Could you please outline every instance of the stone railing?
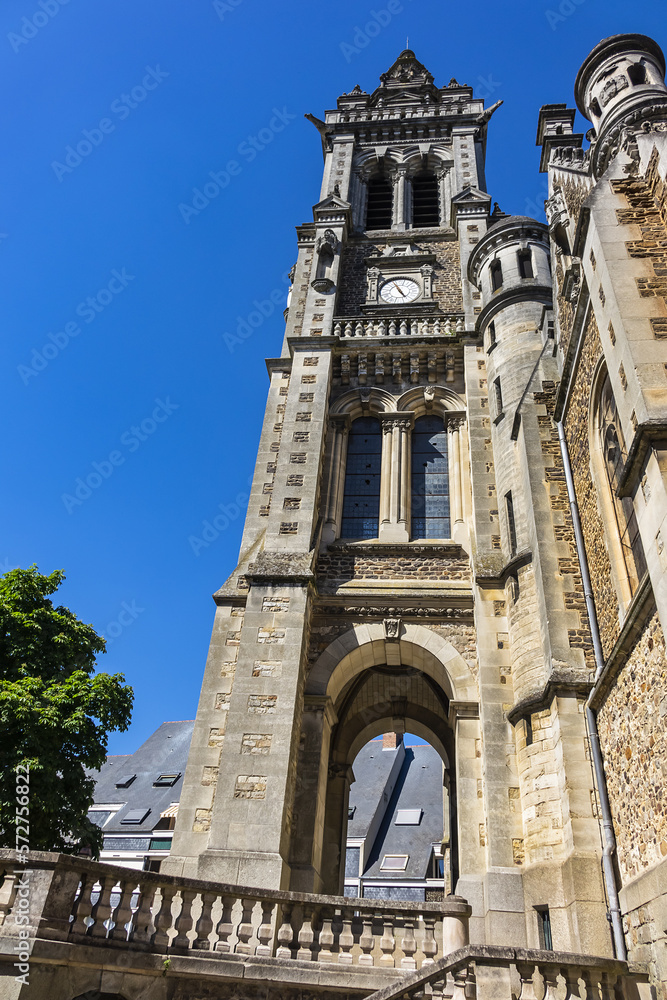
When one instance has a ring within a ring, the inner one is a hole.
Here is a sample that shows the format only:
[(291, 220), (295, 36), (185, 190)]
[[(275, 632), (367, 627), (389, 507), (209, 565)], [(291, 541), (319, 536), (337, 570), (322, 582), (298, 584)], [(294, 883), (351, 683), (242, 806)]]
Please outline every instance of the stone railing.
[(383, 315), (379, 317), (334, 317), (333, 334), (342, 339), (356, 338), (405, 337), (425, 337), (452, 336), (465, 331), (465, 323), (463, 314), (456, 313), (442, 316), (423, 316), (415, 317)]
[(630, 974), (626, 963), (605, 958), (558, 952), (485, 946), (467, 946), (424, 969), (369, 995), (365, 1000), (474, 1000), (478, 998), (505, 998), (513, 1000), (643, 1000), (652, 997), (646, 974), (636, 969)]
[(95, 943), (180, 956), (196, 951), (230, 955), (390, 969), (421, 970), (467, 943), (470, 908), (462, 898), (449, 896), (442, 904), (375, 901), (237, 887), (122, 868), (56, 854), (29, 854), (25, 866), (9, 859), (13, 852), (0, 851), (0, 937), (11, 938), (27, 928), (31, 937), (78, 944)]

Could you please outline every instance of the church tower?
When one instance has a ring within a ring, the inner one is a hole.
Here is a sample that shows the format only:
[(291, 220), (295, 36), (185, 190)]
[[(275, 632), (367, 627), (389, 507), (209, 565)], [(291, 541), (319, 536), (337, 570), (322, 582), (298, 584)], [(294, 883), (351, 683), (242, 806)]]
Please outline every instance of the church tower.
[(414, 732), (434, 746), (443, 760), (449, 817), (446, 884), (470, 902), (472, 943), (544, 947), (550, 934), (558, 951), (611, 955), (584, 710), (594, 665), (556, 428), (551, 415), (558, 370), (553, 326), (549, 231), (543, 223), (491, 209), (484, 171), (488, 123), (494, 111), (455, 80), (440, 88), (412, 51), (405, 50), (370, 95), (357, 86), (320, 119), (308, 115), (320, 134), (324, 158), (322, 188), (310, 222), (297, 227), (298, 254), (281, 353), (268, 361), (270, 388), (238, 566), (215, 596), (216, 616), (171, 855), (162, 871), (240, 885), (339, 895), (354, 758), (367, 740), (386, 732)]

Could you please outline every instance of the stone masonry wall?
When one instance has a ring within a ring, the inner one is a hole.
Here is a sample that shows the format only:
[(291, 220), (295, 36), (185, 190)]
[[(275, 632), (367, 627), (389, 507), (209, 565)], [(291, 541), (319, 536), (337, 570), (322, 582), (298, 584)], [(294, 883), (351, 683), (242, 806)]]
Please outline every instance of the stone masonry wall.
[(604, 654), (608, 656), (618, 635), (620, 626), (618, 600), (612, 577), (610, 561), (605, 543), (603, 526), (598, 507), (596, 488), (591, 475), (591, 460), (589, 442), (589, 416), (591, 380), (597, 362), (602, 352), (598, 328), (594, 314), (591, 309), (583, 335), (584, 341), (569, 407), (564, 421), (566, 435), (589, 567)]
[(445, 557), (441, 556), (385, 554), (374, 554), (367, 551), (334, 550), (319, 557), (316, 569), (319, 589), (322, 594), (335, 592), (341, 584), (354, 580), (384, 580), (388, 582), (396, 580), (407, 579), (442, 581), (449, 580), (466, 580), (470, 578), (470, 567), (468, 558), (464, 556)]
[[(382, 254), (387, 244), (356, 240), (347, 243), (343, 251), (341, 266), (340, 292), (336, 310), (338, 315), (345, 316), (359, 315), (361, 311), (359, 307), (366, 299), (367, 288), (365, 259), (371, 255)], [(460, 264), (460, 252), (458, 240), (432, 242), (418, 237), (414, 240), (424, 251), (436, 254), (433, 294), (439, 306), (446, 312), (463, 312)]]
[(644, 259), (652, 265), (653, 277), (635, 278), (641, 298), (655, 297), (661, 300), (663, 315), (650, 320), (656, 337), (667, 337), (667, 185), (658, 172), (658, 151), (654, 150), (645, 176), (611, 181), (614, 192), (625, 196), (629, 208), (616, 211), (619, 225), (638, 225), (641, 233), (640, 240), (625, 242), (630, 257)]
[(667, 702), (665, 640), (656, 612), (644, 628), (638, 641), (598, 713), (598, 726), (617, 841), (619, 869), (624, 884), (667, 856)]

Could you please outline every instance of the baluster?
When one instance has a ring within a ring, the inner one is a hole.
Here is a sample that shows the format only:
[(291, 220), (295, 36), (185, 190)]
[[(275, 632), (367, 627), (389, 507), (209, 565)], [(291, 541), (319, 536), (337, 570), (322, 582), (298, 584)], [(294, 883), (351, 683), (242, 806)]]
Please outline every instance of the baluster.
[(456, 332), (463, 332), (464, 330), (464, 321), (463, 317), (459, 317), (457, 320), (456, 325)]
[(5, 871), (0, 892), (0, 926), (4, 923), (8, 915), (12, 910), (18, 889), (18, 880), (19, 876), (17, 872), (11, 872)]
[(215, 951), (227, 953), (231, 952), (231, 944), (230, 939), (232, 935), (234, 927), (232, 919), (232, 913), (235, 901), (235, 897), (229, 896), (223, 896), (222, 901), (222, 912), (216, 930), (218, 936), (218, 940), (215, 947)]
[(466, 991), (467, 969), (465, 966), (461, 966), (454, 971), (453, 976), (454, 984), (452, 994), (452, 1000), (466, 1000)]
[(257, 934), (259, 943), (256, 949), (256, 955), (270, 957), (272, 953), (271, 943), (273, 931), (273, 922), (274, 904), (270, 901), (261, 901), (261, 908), (262, 913), (260, 925)]
[(332, 926), (334, 914), (332, 908), (323, 908), (321, 912), (322, 922), (322, 928), (319, 935), (319, 942), (320, 950), (318, 958), (318, 962), (334, 962), (335, 958), (331, 950), (335, 939)]
[(444, 330), (444, 334), (446, 335), (450, 335), (451, 333), (451, 320), (449, 316), (448, 316), (445, 321)]
[(372, 320), (367, 320), (365, 324), (365, 336), (369, 337), (373, 336), (374, 332), (374, 324)]
[(155, 932), (152, 943), (155, 950), (165, 950), (169, 945), (169, 936), (168, 932), (172, 927), (172, 903), (177, 890), (175, 886), (171, 885), (163, 885), (161, 888), (161, 897), (160, 908), (155, 918)]
[(340, 337), (342, 332), (342, 325), (340, 321), (336, 321), (334, 324), (334, 336)]
[(352, 330), (352, 323), (349, 321), (345, 323), (345, 329), (344, 336), (346, 337), (350, 337), (353, 335)]
[(279, 946), (276, 952), (276, 957), (288, 959), (292, 959), (291, 945), (293, 938), (293, 930), (291, 925), (292, 907), (291, 903), (282, 905), (282, 923), (277, 936)]
[(317, 911), (311, 906), (304, 907), (302, 923), (298, 935), (298, 942), (300, 946), (297, 955), (297, 959), (305, 961), (310, 961), (314, 960), (314, 951), (313, 944), (315, 936), (314, 931), (314, 925), (316, 921)]
[(521, 981), (520, 1000), (536, 1000), (536, 995), (534, 981), (534, 977), (535, 967), (534, 963), (518, 962), (516, 964), (517, 971)]
[(378, 325), (378, 336), (383, 337), (386, 332), (386, 325), (384, 319), (380, 319)]
[(433, 964), (438, 948), (435, 936), (435, 925), (436, 921), (435, 917), (423, 917), (424, 925), (424, 937), (422, 947), (424, 958), (422, 962), (422, 967)]
[(428, 318), (423, 319), (422, 334), (425, 336), (429, 336), (430, 332), (430, 322)]
[(373, 923), (373, 916), (365, 913), (362, 917), (362, 930), (359, 941), (362, 953), (359, 957), (358, 964), (362, 966), (372, 966), (374, 963), (372, 952), (374, 944)]
[(357, 321), (355, 328), (355, 336), (362, 337), (364, 333), (364, 329), (363, 325), (361, 321)]
[(466, 975), (466, 980), (464, 989), (466, 1000), (476, 1000), (477, 992), (475, 966), (472, 963), (467, 966)]
[(380, 946), (382, 954), (378, 965), (393, 968), (395, 964), (394, 957), (396, 942), (393, 932), (394, 927), (392, 915), (386, 914), (383, 917), (383, 933), (380, 942)]
[(342, 929), (339, 938), (339, 944), (340, 950), (338, 956), (338, 964), (351, 965), (353, 960), (351, 952), (354, 944), (354, 936), (352, 932), (352, 917), (353, 913), (352, 909), (346, 907), (341, 909)]
[(114, 914), (114, 926), (109, 935), (109, 937), (117, 940), (126, 941), (131, 939), (133, 930), (132, 924), (134, 915), (131, 904), (133, 894), (136, 887), (136, 881), (121, 881), (121, 893), (119, 902)]
[(600, 976), (600, 990), (601, 1000), (615, 1000), (615, 993), (614, 988), (617, 977), (615, 973), (609, 972), (603, 972)]
[(390, 336), (396, 336), (396, 321), (393, 317), (389, 322), (388, 332)]
[(415, 970), (416, 968), (416, 962), (414, 956), (417, 946), (414, 930), (414, 920), (409, 916), (404, 922), (404, 930), (402, 942), (402, 950), (404, 956), (401, 961), (401, 968)]
[(581, 977), (584, 983), (584, 988), (585, 1000), (599, 1000), (600, 996), (600, 991), (597, 982), (593, 982), (593, 974), (590, 969), (584, 967), (582, 970)]
[(192, 947), (201, 950), (210, 950), (211, 946), (209, 937), (213, 929), (212, 912), (213, 905), (217, 897), (216, 893), (212, 892), (201, 892), (201, 902), (202, 906), (200, 915), (197, 921), (195, 930), (196, 932)]
[(439, 336), (441, 331), (440, 328), (440, 320), (437, 316), (434, 322), (434, 328), (433, 332), (435, 336)]
[(78, 935), (86, 935), (89, 931), (92, 908), (91, 894), (94, 884), (94, 878), (84, 876), (80, 885), (79, 894), (78, 898), (75, 903), (74, 920), (70, 928), (70, 933)]
[(132, 939), (134, 942), (149, 943), (155, 930), (153, 923), (152, 913), (152, 909), (158, 887), (154, 884), (140, 885), (139, 890), (140, 894), (139, 901), (139, 906), (134, 917)]
[(580, 988), (579, 983), (581, 976), (581, 970), (575, 966), (563, 966), (560, 971), (561, 975), (565, 981), (567, 991), (564, 1000), (579, 1000), (580, 996)]
[(183, 888), (180, 893), (181, 897), (181, 908), (174, 924), (177, 934), (173, 940), (171, 946), (172, 950), (183, 952), (189, 950), (190, 944), (187, 934), (191, 930), (193, 925), (192, 910), (192, 904), (197, 894), (195, 891)]
[[(557, 982), (560, 970), (557, 966), (550, 963), (540, 963), (539, 970), (544, 980), (544, 989), (545, 991), (543, 1000), (557, 1000), (558, 987)], [(612, 996), (607, 1000), (613, 1000)]]
[(242, 898), (241, 902), (242, 908), (241, 920), (237, 930), (238, 941), (234, 950), (236, 953), (250, 955), (254, 952), (253, 946), (248, 943), (253, 934), (252, 916), (255, 903), (255, 899)]
[(400, 321), (400, 336), (408, 336), (408, 323), (405, 317), (402, 317)]
[(92, 907), (91, 916), (94, 921), (90, 932), (92, 937), (101, 938), (106, 938), (108, 934), (108, 924), (110, 920), (112, 910), (111, 903), (111, 895), (114, 885), (114, 880), (108, 876), (101, 876), (98, 880), (101, 886), (101, 889), (97, 901)]

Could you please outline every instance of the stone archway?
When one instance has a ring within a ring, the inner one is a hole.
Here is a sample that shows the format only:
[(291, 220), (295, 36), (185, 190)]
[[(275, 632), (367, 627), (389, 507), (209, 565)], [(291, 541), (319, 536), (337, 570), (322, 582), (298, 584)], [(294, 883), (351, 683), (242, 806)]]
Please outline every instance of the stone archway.
[[(297, 770), (293, 828), (297, 831), (291, 844), (292, 889), (339, 894), (342, 890), (341, 855), (345, 836), (352, 763), (359, 749), (370, 739), (388, 730), (417, 732), (439, 751), (449, 775), (451, 805), (456, 811), (456, 740), (454, 720), (461, 709), (474, 713), (477, 706), (477, 684), (470, 667), (451, 643), (427, 627), (393, 621), (355, 626), (332, 642), (314, 663), (306, 688), (299, 765)], [(454, 870), (458, 869), (456, 849), (451, 850)], [(456, 840), (455, 815), (451, 827)]]

